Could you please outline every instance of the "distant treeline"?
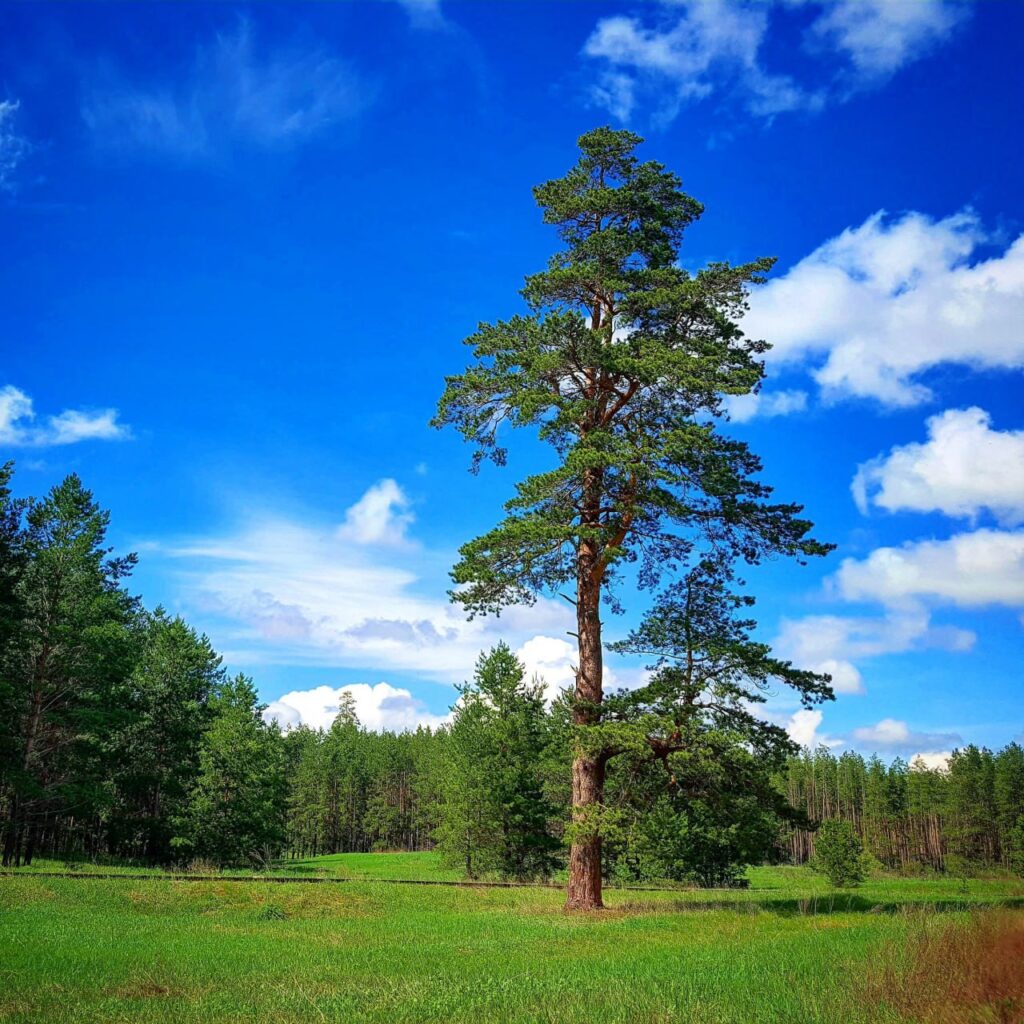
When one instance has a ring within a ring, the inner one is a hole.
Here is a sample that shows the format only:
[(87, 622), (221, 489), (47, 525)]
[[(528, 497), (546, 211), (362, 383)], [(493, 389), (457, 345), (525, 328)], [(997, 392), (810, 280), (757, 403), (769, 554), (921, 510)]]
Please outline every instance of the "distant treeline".
[[(824, 748), (791, 759), (781, 783), (788, 801), (814, 821), (839, 818), (853, 824), (867, 851), (888, 867), (906, 870), (919, 865), (939, 870), (965, 865), (1002, 866), (1024, 873), (1024, 748), (1013, 742), (997, 753), (973, 745), (954, 751), (946, 768), (928, 768), (921, 760), (909, 765), (898, 757), (887, 767), (877, 756), (867, 759), (850, 751), (837, 756)], [(790, 859), (801, 864), (814, 857), (814, 832), (797, 828), (790, 833), (786, 846)]]
[[(469, 876), (545, 877), (565, 862), (571, 792), (571, 713), (566, 697), (546, 705), (542, 690), (503, 643), (482, 655), (447, 727), (399, 734), (366, 731), (345, 698), (330, 729), (282, 729), (266, 720), (251, 679), (228, 675), (210, 642), (178, 617), (144, 608), (125, 586), (136, 558), (114, 556), (106, 543), (108, 516), (74, 475), (36, 501), (12, 497), (9, 466), (0, 468), (0, 846), (5, 867), (40, 857), (123, 859), (158, 864), (267, 864), (277, 858), (372, 850), (436, 848)], [(696, 721), (682, 724), (672, 755), (660, 755), (622, 729), (622, 754), (609, 765), (601, 821), (605, 875), (622, 880), (664, 878), (728, 885), (748, 864), (776, 858), (804, 862), (812, 855), (814, 823), (833, 817), (851, 821), (870, 852), (889, 867), (1005, 866), (1024, 873), (1024, 751), (1014, 743), (997, 754), (971, 747), (954, 754), (948, 772), (820, 751), (799, 756), (781, 733), (759, 747), (742, 734)]]

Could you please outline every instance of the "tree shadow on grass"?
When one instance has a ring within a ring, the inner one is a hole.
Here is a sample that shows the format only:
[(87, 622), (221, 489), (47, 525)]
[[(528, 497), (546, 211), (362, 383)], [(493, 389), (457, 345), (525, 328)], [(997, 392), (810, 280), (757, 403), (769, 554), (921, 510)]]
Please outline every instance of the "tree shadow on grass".
[(929, 913), (946, 913), (998, 908), (1015, 910), (1024, 909), (1024, 898), (1009, 898), (993, 901), (947, 900), (925, 901), (876, 901), (855, 893), (836, 893), (806, 898), (772, 898), (760, 900), (708, 900), (632, 901), (614, 908), (625, 911), (666, 912), (687, 913), (713, 911), (729, 911), (739, 914), (754, 915), (768, 913), (786, 917), (857, 913), (872, 914)]

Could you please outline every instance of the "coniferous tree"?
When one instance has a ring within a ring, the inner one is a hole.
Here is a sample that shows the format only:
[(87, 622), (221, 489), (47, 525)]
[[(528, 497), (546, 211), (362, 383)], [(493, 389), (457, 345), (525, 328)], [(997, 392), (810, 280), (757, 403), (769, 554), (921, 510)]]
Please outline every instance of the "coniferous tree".
[(212, 718), (211, 701), (226, 677), (219, 658), (206, 636), (200, 636), (179, 617), (170, 618), (160, 607), (145, 619), (138, 661), (132, 675), (129, 702), (130, 718), (116, 736), (115, 806), (111, 809), (110, 846), (122, 854), (165, 863), (172, 859), (172, 820), (181, 816), (198, 775), (202, 737)]
[(177, 833), (172, 842), (179, 854), (207, 859), (218, 864), (267, 863), (283, 846), (286, 805), (283, 770), (285, 749), (278, 729), (263, 722), (260, 704), (250, 680), (241, 674), (219, 685), (213, 701), (214, 716), (204, 735), (199, 758), (199, 774), (183, 814), (176, 821)]
[(115, 559), (104, 545), (110, 515), (101, 510), (77, 476), (71, 475), (27, 511), (24, 551), (27, 563), (19, 586), (24, 608), (23, 640), (14, 670), (20, 697), (13, 718), (14, 748), (9, 781), (11, 796), (3, 854), (4, 865), (31, 859), (35, 846), (61, 827), (61, 821), (73, 818), (85, 829), (107, 805), (111, 740), (126, 720), (130, 699), (129, 681), (138, 649), (138, 604), (121, 586), (135, 563), (135, 555)]
[(488, 870), (515, 879), (547, 876), (554, 869), (559, 842), (550, 832), (550, 820), (556, 812), (545, 797), (541, 763), (548, 738), (542, 683), (525, 681), (525, 668), (503, 642), (478, 660), (473, 680), (460, 689), (461, 695), (445, 746), (445, 758), (441, 765), (439, 821), (435, 834), (448, 860), (462, 864), (470, 877)]
[(816, 555), (828, 549), (808, 537), (811, 523), (799, 518), (800, 506), (772, 503), (769, 488), (755, 478), (761, 465), (745, 444), (722, 436), (716, 423), (723, 395), (751, 393), (761, 381), (766, 343), (745, 339), (737, 324), (749, 285), (760, 281), (773, 262), (767, 259), (736, 267), (716, 263), (693, 276), (678, 263), (683, 230), (701, 215), (702, 205), (682, 191), (679, 179), (658, 163), (637, 160), (638, 135), (602, 127), (579, 138), (580, 160), (568, 174), (534, 189), (546, 222), (556, 226), (565, 248), (552, 257), (547, 270), (526, 278), (527, 314), (481, 327), (469, 340), (475, 360), (463, 374), (449, 377), (434, 423), (454, 425), (475, 447), (474, 466), (487, 456), (500, 464), (506, 456), (497, 436), (502, 424), (533, 428), (558, 454), (556, 467), (520, 482), (503, 523), (462, 547), (452, 594), (471, 614), (490, 611), (568, 586), (576, 609), (578, 656), (573, 708), (573, 816), (568, 907), (587, 909), (601, 906), (602, 807), (607, 752), (591, 733), (603, 723), (602, 601), (613, 599), (627, 562), (636, 562), (638, 584), (648, 588), (699, 561), (707, 545), (753, 563), (770, 554)]

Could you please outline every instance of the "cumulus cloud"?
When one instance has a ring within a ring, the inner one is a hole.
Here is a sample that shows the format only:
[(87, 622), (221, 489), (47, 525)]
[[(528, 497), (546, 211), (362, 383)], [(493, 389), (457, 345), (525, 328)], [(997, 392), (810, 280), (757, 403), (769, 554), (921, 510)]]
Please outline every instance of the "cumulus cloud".
[(517, 649), (516, 655), (526, 668), (527, 678), (538, 677), (546, 683), (545, 694), (550, 699), (556, 697), (561, 690), (575, 686), (575, 667), (578, 660), (576, 647), (563, 639), (537, 634)]
[(909, 542), (898, 548), (884, 547), (876, 549), (864, 560), (845, 558), (835, 576), (835, 584), (841, 596), (849, 600), (872, 600), (893, 606), (921, 600), (932, 600), (964, 607), (997, 606), (1024, 607), (1024, 530), (1009, 531), (981, 529), (976, 531), (957, 534), (947, 539)]
[(917, 752), (910, 756), (909, 762), (912, 767), (933, 770), (944, 771), (948, 769), (952, 751), (936, 751), (934, 752)]
[(807, 408), (807, 393), (800, 390), (782, 390), (735, 396), (726, 396), (724, 405), (732, 421), (739, 422), (746, 422), (756, 418), (772, 418), (802, 411)]
[(832, 740), (819, 732), (823, 717), (823, 713), (816, 709), (800, 709), (792, 714), (784, 724), (787, 732), (792, 740), (803, 748), (814, 749), (822, 745), (829, 746), (835, 745), (836, 741)]
[(967, 211), (937, 221), (915, 212), (893, 220), (881, 212), (823, 244), (786, 273), (753, 293), (744, 328), (751, 336), (767, 338), (774, 345), (767, 358), (771, 365), (794, 364), (807, 366), (827, 397), (866, 396), (892, 406), (909, 406), (929, 399), (932, 392), (917, 378), (924, 371), (943, 364), (958, 364), (973, 368), (1020, 369), (1024, 361), (1024, 235), (991, 258), (974, 258), (981, 243), (990, 241), (975, 214)]
[(16, 170), (31, 150), (28, 140), (17, 131), (15, 121), (21, 103), (11, 100), (0, 101), (0, 191), (12, 192), (15, 188)]
[(879, 547), (863, 559), (846, 558), (826, 585), (834, 596), (849, 602), (874, 602), (884, 607), (877, 615), (812, 615), (797, 619), (783, 619), (775, 644), (778, 651), (799, 664), (835, 675), (837, 692), (861, 692), (862, 680), (855, 662), (882, 655), (931, 648), (960, 652), (969, 651), (977, 638), (973, 632), (953, 625), (934, 626), (931, 608), (944, 605), (965, 608), (997, 606), (1024, 608), (1024, 530), (1009, 531), (984, 529), (954, 535), (948, 539), (908, 542), (900, 547)]
[(414, 521), (414, 516), (409, 510), (410, 500), (394, 479), (386, 478), (371, 486), (359, 500), (347, 510), (344, 523), (338, 528), (338, 538), (360, 544), (376, 544), (398, 546), (407, 544), (406, 530)]
[[(874, 752), (907, 755), (911, 750), (937, 752), (960, 743), (962, 738), (957, 734), (950, 732), (932, 733), (911, 730), (905, 721), (886, 717), (872, 726), (855, 728), (850, 737), (854, 744), (861, 748)], [(937, 756), (933, 753), (926, 756)], [(923, 756), (919, 753), (913, 756)]]
[[(719, 95), (735, 98), (754, 116), (769, 117), (792, 110), (821, 110), (827, 103), (843, 101), (861, 89), (880, 86), (902, 67), (918, 59), (948, 38), (966, 15), (965, 5), (943, 0), (783, 0), (777, 3), (746, 3), (735, 0), (662, 0), (645, 17), (617, 15), (600, 19), (583, 47), (583, 56), (598, 63), (599, 73), (591, 88), (591, 99), (622, 120), (630, 118), (641, 99), (651, 99), (661, 120), (673, 119), (683, 105)], [(781, 11), (801, 6), (809, 17), (804, 46), (813, 58), (815, 85), (769, 68), (765, 56)]]
[(435, 728), (450, 721), (450, 714), (440, 715), (432, 713), (407, 689), (381, 682), (373, 685), (363, 683), (351, 684), (336, 688), (324, 685), (307, 690), (288, 692), (269, 704), (264, 713), (266, 721), (276, 721), (284, 728), (306, 725), (312, 728), (329, 728), (337, 714), (344, 694), (352, 697), (359, 722), (368, 729), (375, 731), (400, 731), (415, 730), (419, 725)]
[(927, 420), (927, 442), (893, 447), (889, 453), (860, 466), (851, 486), (858, 507), (864, 513), (872, 505), (891, 511), (905, 510), (926, 512), (937, 511), (956, 517), (974, 517), (986, 509), (1008, 526), (1024, 522), (1024, 431), (999, 431), (991, 429), (991, 416), (981, 408), (972, 407), (964, 410), (948, 410)]
[(126, 425), (119, 423), (117, 410), (109, 408), (91, 411), (67, 410), (38, 421), (33, 406), (33, 401), (26, 393), (10, 384), (0, 389), (0, 444), (15, 447), (39, 447), (67, 445), (89, 440), (124, 440), (131, 436), (130, 430)]
[(257, 47), (250, 21), (241, 19), (234, 31), (218, 32), (210, 43), (199, 46), (183, 81), (143, 82), (116, 79), (90, 89), (84, 100), (81, 113), (98, 146), (113, 151), (145, 151), (188, 159), (206, 159), (239, 144), (262, 149), (283, 149), (302, 142), (362, 112), (367, 102), (367, 89), (349, 65), (319, 46), (281, 45), (263, 49)]

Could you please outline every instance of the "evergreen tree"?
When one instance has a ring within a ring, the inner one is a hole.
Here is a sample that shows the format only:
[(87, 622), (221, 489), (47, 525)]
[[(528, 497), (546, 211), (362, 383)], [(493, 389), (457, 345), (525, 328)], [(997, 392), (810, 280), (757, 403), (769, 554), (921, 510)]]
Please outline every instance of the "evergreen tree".
[(660, 765), (661, 792), (655, 799), (654, 819), (633, 828), (655, 871), (669, 871), (668, 877), (693, 877), (705, 884), (720, 884), (737, 875), (747, 863), (762, 859), (770, 848), (779, 820), (799, 818), (773, 786), (773, 776), (796, 749), (783, 728), (765, 721), (753, 712), (774, 683), (793, 688), (805, 705), (832, 697), (827, 676), (799, 669), (772, 656), (769, 646), (751, 639), (756, 623), (745, 614), (754, 603), (751, 597), (735, 592), (733, 572), (724, 556), (706, 559), (679, 582), (669, 586), (627, 639), (611, 646), (616, 650), (655, 656), (654, 673), (645, 686), (606, 697), (602, 723), (591, 731), (608, 760), (624, 758), (629, 778), (636, 779), (648, 765)]
[(542, 683), (526, 683), (524, 667), (503, 642), (479, 658), (473, 680), (460, 689), (461, 697), (447, 741), (440, 785), (440, 822), (435, 834), (446, 858), (461, 863), (470, 877), (487, 870), (515, 879), (547, 876), (554, 869), (559, 841), (549, 832), (549, 821), (556, 812), (544, 795), (541, 767), (547, 733)]
[(579, 138), (580, 160), (568, 174), (534, 189), (546, 222), (556, 226), (566, 248), (552, 256), (547, 270), (526, 279), (527, 314), (481, 327), (469, 340), (475, 360), (463, 374), (449, 377), (434, 423), (454, 425), (475, 447), (474, 466), (486, 457), (505, 462), (498, 435), (501, 424), (534, 428), (559, 456), (556, 468), (521, 481), (502, 524), (462, 547), (452, 596), (472, 614), (492, 611), (570, 585), (577, 616), (578, 664), (573, 709), (573, 821), (568, 907), (586, 909), (601, 906), (601, 820), (607, 751), (589, 733), (603, 722), (602, 599), (612, 599), (626, 563), (636, 562), (638, 584), (647, 588), (700, 560), (699, 548), (709, 545), (752, 563), (770, 554), (817, 555), (828, 548), (808, 538), (810, 523), (799, 518), (800, 506), (771, 503), (769, 488), (756, 479), (761, 464), (746, 446), (719, 433), (722, 395), (750, 394), (760, 383), (765, 343), (744, 338), (735, 320), (744, 312), (746, 290), (772, 266), (767, 258), (738, 267), (715, 264), (693, 276), (678, 263), (682, 233), (703, 211), (661, 164), (637, 160), (638, 135), (602, 127)]
[[(13, 472), (13, 463), (0, 466), (0, 820), (9, 823), (8, 807), (13, 797), (14, 776), (21, 770), (19, 727), (23, 709), (28, 700), (29, 677), (25, 669), (26, 661), (24, 649), (27, 641), (26, 614), (24, 599), (23, 580), (27, 565), (26, 540), (23, 523), (27, 502), (13, 498), (10, 485)], [(0, 828), (0, 849), (4, 848), (7, 831)]]
[(4, 866), (30, 860), (38, 842), (56, 843), (46, 832), (60, 829), (62, 819), (73, 819), (85, 830), (108, 802), (112, 738), (130, 715), (130, 677), (138, 651), (137, 603), (121, 586), (135, 563), (135, 555), (115, 559), (104, 545), (109, 518), (74, 474), (27, 510), (24, 549), (26, 563), (19, 587), (24, 609), (23, 632), (17, 663), (11, 667), (20, 697), (13, 715), (14, 751), (8, 781), (11, 793), (3, 855)]
[(128, 855), (166, 863), (171, 859), (172, 819), (180, 816), (199, 772), (200, 744), (212, 716), (211, 699), (225, 679), (220, 659), (205, 636), (200, 636), (179, 617), (171, 618), (160, 608), (147, 617), (138, 662), (131, 678), (130, 709), (133, 715), (118, 735), (116, 756), (119, 768), (115, 786), (117, 801), (111, 813), (110, 835), (112, 848)]
[(850, 822), (834, 819), (829, 819), (822, 823), (816, 838), (816, 851), (813, 866), (826, 876), (832, 885), (838, 887), (850, 887), (858, 885), (865, 877), (862, 845)]
[(218, 864), (265, 863), (278, 854), (283, 843), (286, 806), (284, 786), (284, 747), (279, 730), (264, 723), (255, 690), (247, 677), (240, 675), (219, 685), (213, 701), (214, 718), (203, 737), (199, 760), (199, 774), (185, 811), (177, 820), (177, 833), (171, 843), (179, 853), (208, 859)]

